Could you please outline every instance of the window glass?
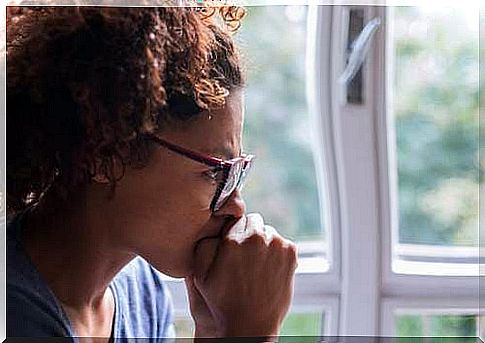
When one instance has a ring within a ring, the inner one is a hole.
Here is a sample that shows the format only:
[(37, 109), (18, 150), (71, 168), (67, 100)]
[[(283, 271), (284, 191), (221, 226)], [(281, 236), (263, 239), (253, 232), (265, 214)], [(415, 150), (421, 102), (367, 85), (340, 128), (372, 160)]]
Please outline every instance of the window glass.
[(443, 246), (458, 246), (469, 247), (478, 246), (478, 11), (472, 8), (449, 8), (437, 7), (393, 7), (394, 71), (392, 102), (397, 144), (399, 223), (399, 243), (412, 245), (421, 244)]
[(315, 169), (312, 151), (310, 116), (307, 108), (305, 88), (305, 59), (307, 6), (247, 6), (247, 15), (240, 30), (235, 37), (241, 48), (247, 72), (246, 107), (244, 138), (244, 149), (256, 155), (253, 169), (243, 192), (249, 211), (261, 212), (268, 223), (278, 229), (283, 235), (299, 242), (321, 240), (325, 240), (325, 230), (322, 226)]
[[(320, 336), (324, 334), (324, 322), (325, 318), (324, 313), (318, 312), (294, 312), (288, 314), (284, 321), (280, 332), (280, 336), (301, 336), (301, 338)], [(179, 316), (175, 318), (174, 323), (177, 337), (182, 338), (193, 337), (195, 328), (193, 320), (189, 317)], [(303, 342), (303, 341), (298, 340), (298, 342)], [(306, 340), (304, 342), (311, 342)]]
[(295, 312), (289, 314), (283, 323), (280, 334), (282, 336), (317, 336), (324, 335), (324, 323), (325, 317), (323, 313), (317, 312), (311, 313), (313, 312), (301, 313)]
[[(408, 314), (397, 315), (395, 323), (396, 327), (396, 336), (415, 336), (413, 342), (426, 342), (433, 343), (442, 342), (443, 337), (460, 337), (458, 342), (467, 343), (475, 342), (478, 335), (478, 317), (475, 315), (430, 315)], [(400, 342), (407, 342), (404, 338)], [(429, 336), (427, 337), (417, 337), (419, 336)], [(428, 337), (430, 336), (439, 336), (437, 337)]]

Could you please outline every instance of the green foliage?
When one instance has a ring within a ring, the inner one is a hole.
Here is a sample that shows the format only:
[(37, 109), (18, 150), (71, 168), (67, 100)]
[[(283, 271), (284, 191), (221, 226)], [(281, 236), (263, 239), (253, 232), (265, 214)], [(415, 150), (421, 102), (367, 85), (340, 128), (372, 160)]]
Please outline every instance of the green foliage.
[(319, 336), (324, 335), (322, 328), (323, 317), (322, 313), (290, 313), (287, 317), (283, 323), (280, 334), (282, 336)]
[[(417, 7), (396, 7), (395, 12), (395, 80), (393, 102), (397, 143), (400, 230), (399, 239), (400, 243), (431, 244), (477, 245), (478, 205), (478, 33), (469, 28), (468, 18), (459, 11), (424, 12)], [(282, 6), (249, 7), (242, 30), (235, 36), (243, 50), (243, 54), (248, 73), (246, 124), (244, 133), (245, 149), (257, 155), (254, 172), (245, 191), (249, 211), (263, 211), (266, 220), (291, 239), (304, 240), (325, 237), (324, 221), (321, 217), (311, 145), (311, 123), (305, 100), (305, 8)]]
[(248, 14), (241, 29), (235, 37), (242, 49), (249, 82), (246, 92), (246, 111), (244, 135), (244, 149), (257, 155), (252, 173), (244, 192), (249, 211), (262, 211), (267, 222), (274, 226), (286, 236), (298, 240), (322, 238), (322, 229), (317, 185), (310, 136), (310, 119), (306, 104), (305, 87), (305, 9), (301, 12), (302, 20), (293, 23), (288, 17), (287, 6), (248, 7)]
[(421, 318), (419, 316), (409, 315), (402, 315), (397, 318), (396, 325), (396, 330), (397, 336), (423, 336), (423, 330)]
[(471, 315), (460, 316), (450, 315), (445, 316), (433, 316), (431, 320), (432, 330), (432, 334), (438, 336), (459, 336), (463, 337), (476, 335), (476, 317)]
[(402, 243), (476, 246), (478, 242), (478, 54), (478, 33), (466, 26), (469, 19), (459, 11), (447, 10), (426, 13), (417, 8), (400, 7), (395, 9), (396, 36), (395, 41), (395, 89), (394, 98), (399, 184), (400, 242)]
[[(472, 343), (476, 342), (477, 319), (476, 316), (468, 315), (398, 315), (396, 321), (396, 333), (399, 337), (398, 342), (403, 343), (419, 342), (442, 343), (446, 342), (451, 343)], [(428, 337), (426, 340), (424, 336)]]

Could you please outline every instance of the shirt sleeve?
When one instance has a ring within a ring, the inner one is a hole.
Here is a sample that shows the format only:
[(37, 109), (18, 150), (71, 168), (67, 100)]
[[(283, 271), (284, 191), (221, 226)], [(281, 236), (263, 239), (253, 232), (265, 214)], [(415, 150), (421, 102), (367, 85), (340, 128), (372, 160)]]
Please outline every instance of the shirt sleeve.
[[(167, 342), (175, 342), (176, 334), (174, 320), (173, 309), (173, 305), (170, 293), (168, 293), (167, 296), (167, 302), (166, 313), (167, 319), (161, 336), (167, 339)], [(165, 288), (169, 288), (166, 285)]]
[(162, 274), (152, 266), (150, 266), (158, 290), (157, 294), (158, 302), (163, 305), (159, 314), (159, 317), (163, 324), (161, 327), (161, 331), (158, 336), (163, 338), (164, 343), (172, 342), (176, 342), (176, 334), (174, 322), (174, 308), (172, 296), (170, 292), (169, 288), (163, 278)]

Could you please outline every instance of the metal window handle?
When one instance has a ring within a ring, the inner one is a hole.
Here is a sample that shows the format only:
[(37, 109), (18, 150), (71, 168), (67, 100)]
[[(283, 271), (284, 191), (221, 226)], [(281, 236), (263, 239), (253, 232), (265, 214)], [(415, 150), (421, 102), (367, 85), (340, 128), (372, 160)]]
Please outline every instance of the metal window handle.
[(381, 23), (380, 18), (376, 17), (367, 23), (359, 35), (354, 41), (351, 46), (351, 51), (349, 56), (347, 65), (345, 69), (339, 78), (339, 82), (343, 85), (347, 85), (354, 77), (363, 63), (366, 57), (370, 47), (370, 43), (374, 35)]

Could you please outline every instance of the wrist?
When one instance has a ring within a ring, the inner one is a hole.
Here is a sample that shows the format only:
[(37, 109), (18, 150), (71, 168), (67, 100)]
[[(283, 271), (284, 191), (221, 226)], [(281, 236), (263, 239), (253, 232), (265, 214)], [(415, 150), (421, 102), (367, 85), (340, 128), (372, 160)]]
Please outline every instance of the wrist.
[(235, 343), (273, 343), (278, 342), (278, 336), (272, 337), (226, 337), (214, 338), (210, 338), (194, 337), (194, 343), (218, 343), (222, 342)]
[(273, 342), (277, 342), (278, 334), (278, 330), (270, 333), (261, 333), (264, 331), (238, 329), (236, 330), (227, 330), (221, 331), (212, 326), (206, 326), (196, 325), (195, 328), (194, 338), (199, 339), (203, 339), (199, 342), (211, 342), (210, 338), (211, 339), (216, 339), (217, 341), (221, 341), (227, 338), (228, 340), (233, 339), (243, 342), (256, 342), (260, 343)]
[(223, 337), (236, 338), (241, 337), (239, 338), (251, 339), (255, 342), (276, 342), (279, 334), (279, 329), (263, 328), (247, 328), (237, 327), (235, 328), (230, 328), (223, 331), (222, 336)]
[(222, 334), (218, 334), (218, 332), (216, 328), (212, 325), (203, 325), (195, 323), (195, 330), (194, 337), (197, 338), (211, 338), (220, 337), (221, 335)]

